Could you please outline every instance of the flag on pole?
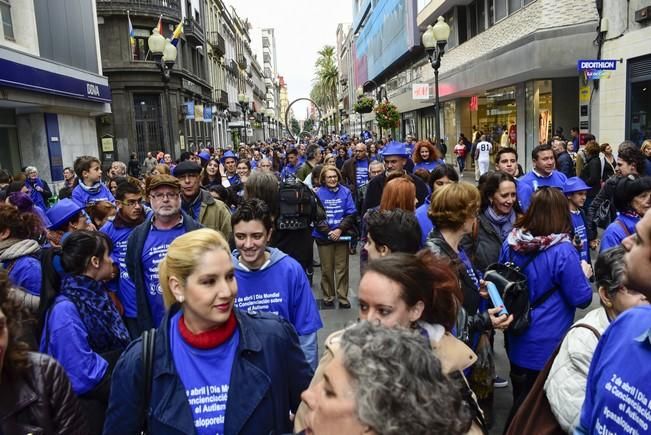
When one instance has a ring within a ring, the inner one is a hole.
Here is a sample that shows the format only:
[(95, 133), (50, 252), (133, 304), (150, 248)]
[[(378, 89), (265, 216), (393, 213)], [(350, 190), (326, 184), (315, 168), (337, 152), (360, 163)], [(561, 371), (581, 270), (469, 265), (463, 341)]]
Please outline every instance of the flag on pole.
[(163, 28), (162, 17), (162, 13), (160, 16), (156, 27), (161, 35), (163, 35)]
[(179, 23), (172, 34), (171, 43), (176, 47), (180, 38), (183, 33), (183, 21), (180, 21)]
[(136, 41), (135, 40), (135, 34), (134, 29), (132, 23), (130, 19), (129, 11), (127, 11), (128, 22), (129, 38), (130, 45), (132, 57), (133, 60), (133, 55), (135, 48)]

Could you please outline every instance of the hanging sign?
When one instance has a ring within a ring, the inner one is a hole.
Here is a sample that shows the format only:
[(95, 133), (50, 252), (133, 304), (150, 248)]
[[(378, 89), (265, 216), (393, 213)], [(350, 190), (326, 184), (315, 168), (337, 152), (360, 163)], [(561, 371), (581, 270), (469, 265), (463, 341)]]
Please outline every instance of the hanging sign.
[(616, 70), (617, 60), (578, 60), (577, 67), (579, 72), (583, 72), (587, 80), (595, 80), (605, 78), (609, 78), (611, 73), (610, 71)]

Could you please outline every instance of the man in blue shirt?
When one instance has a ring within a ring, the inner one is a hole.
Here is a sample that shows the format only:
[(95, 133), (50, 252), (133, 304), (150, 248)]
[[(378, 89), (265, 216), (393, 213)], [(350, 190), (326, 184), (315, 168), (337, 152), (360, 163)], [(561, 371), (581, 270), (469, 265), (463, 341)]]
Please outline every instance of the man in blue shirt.
[(294, 326), (299, 337), (300, 344), (310, 365), (315, 370), (318, 362), (317, 339), (317, 331), (323, 326), (311, 287), (301, 265), (294, 259), (278, 249), (266, 247), (270, 240), (273, 223), (268, 206), (261, 199), (251, 199), (243, 202), (232, 216), (232, 224), (236, 249), (232, 254), (238, 288), (236, 306), (242, 310), (271, 312), (284, 318)]
[(533, 167), (532, 171), (520, 178), (517, 188), (517, 195), (524, 212), (529, 208), (531, 195), (541, 187), (554, 187), (562, 190), (567, 178), (566, 176), (555, 169), (555, 157), (551, 146), (547, 144), (543, 144), (535, 147), (532, 151)]
[(126, 181), (119, 184), (116, 192), (117, 212), (115, 219), (106, 223), (100, 230), (109, 236), (113, 245), (112, 258), (119, 271), (118, 276), (106, 285), (116, 293), (124, 309), (123, 318), (124, 322), (133, 340), (137, 337), (137, 310), (135, 285), (127, 270), (126, 257), (128, 239), (133, 230), (144, 221), (145, 217), (141, 189), (136, 185)]
[(287, 151), (286, 158), (286, 163), (284, 167), (281, 172), (281, 178), (284, 179), (290, 176), (290, 175), (295, 176), (296, 173), (299, 166), (298, 159), (298, 152), (296, 148), (294, 148)]
[(176, 237), (201, 227), (198, 223), (181, 210), (180, 182), (175, 177), (164, 174), (151, 177), (147, 194), (149, 198), (153, 212), (153, 216), (147, 219), (135, 229), (129, 237), (127, 247), (126, 261), (128, 273), (135, 285), (138, 322), (138, 334), (147, 329), (158, 326), (165, 312), (158, 272), (158, 266), (165, 256), (169, 246)]
[[(620, 315), (608, 328), (601, 338), (593, 356), (588, 376), (585, 399), (581, 413), (579, 426), (575, 429), (575, 434), (602, 434), (649, 433), (651, 428), (651, 325), (651, 306), (647, 305), (631, 309)], [(626, 270), (625, 283), (626, 287), (642, 293), (646, 296), (647, 300), (651, 299), (651, 213), (647, 212), (643, 218), (637, 223), (635, 233), (624, 240), (622, 244), (627, 251), (625, 259)]]

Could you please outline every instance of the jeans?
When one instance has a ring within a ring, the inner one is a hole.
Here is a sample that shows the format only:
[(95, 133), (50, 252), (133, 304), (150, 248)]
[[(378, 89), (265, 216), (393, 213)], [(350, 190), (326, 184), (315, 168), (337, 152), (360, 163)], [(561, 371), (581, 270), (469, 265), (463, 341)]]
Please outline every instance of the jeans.
[(458, 156), (457, 158), (457, 162), (460, 174), (461, 174), (464, 172), (465, 166), (465, 157), (462, 157)]

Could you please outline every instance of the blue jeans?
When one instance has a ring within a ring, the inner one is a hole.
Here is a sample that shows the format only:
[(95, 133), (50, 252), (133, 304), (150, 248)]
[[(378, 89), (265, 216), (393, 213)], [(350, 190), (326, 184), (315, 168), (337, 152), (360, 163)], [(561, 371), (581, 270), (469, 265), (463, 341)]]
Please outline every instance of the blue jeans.
[(463, 173), (465, 168), (465, 157), (463, 157), (457, 156), (457, 162), (460, 174), (461, 173)]

